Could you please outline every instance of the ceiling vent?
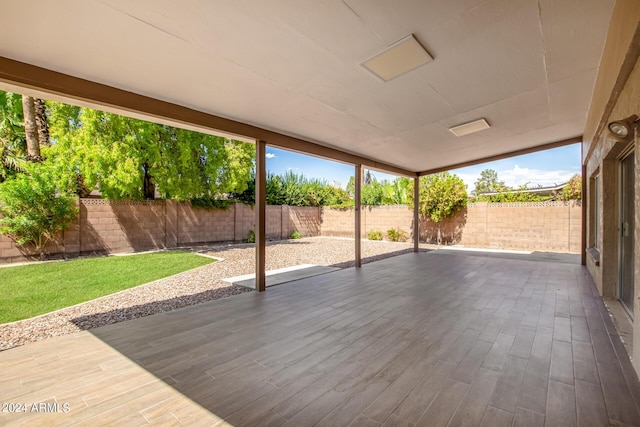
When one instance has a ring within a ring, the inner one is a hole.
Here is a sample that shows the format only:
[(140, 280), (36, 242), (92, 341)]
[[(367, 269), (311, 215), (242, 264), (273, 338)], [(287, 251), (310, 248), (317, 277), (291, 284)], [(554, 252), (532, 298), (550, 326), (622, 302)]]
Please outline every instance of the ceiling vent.
[(464, 136), (470, 134), (491, 128), (489, 124), (484, 118), (470, 122), (462, 124), (449, 128), (452, 133), (458, 137)]

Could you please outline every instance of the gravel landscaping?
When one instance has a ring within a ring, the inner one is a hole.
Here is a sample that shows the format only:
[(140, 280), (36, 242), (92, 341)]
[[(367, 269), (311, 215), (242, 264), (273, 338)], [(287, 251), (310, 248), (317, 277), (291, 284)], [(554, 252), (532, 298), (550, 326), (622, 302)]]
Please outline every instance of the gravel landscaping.
[[(255, 251), (253, 244), (230, 244), (189, 248), (195, 252), (222, 259), (218, 262), (150, 283), (40, 316), (11, 323), (0, 325), (0, 351), (51, 337), (69, 334), (110, 324), (163, 312), (252, 291), (242, 286), (234, 286), (220, 279), (254, 273)], [(313, 264), (345, 268), (354, 266), (354, 240), (349, 239), (317, 237), (289, 241), (271, 242), (267, 244), (266, 265), (268, 271), (303, 264)], [(414, 244), (371, 241), (362, 241), (362, 263), (370, 262), (412, 251)], [(426, 250), (432, 245), (421, 245), (421, 250)]]

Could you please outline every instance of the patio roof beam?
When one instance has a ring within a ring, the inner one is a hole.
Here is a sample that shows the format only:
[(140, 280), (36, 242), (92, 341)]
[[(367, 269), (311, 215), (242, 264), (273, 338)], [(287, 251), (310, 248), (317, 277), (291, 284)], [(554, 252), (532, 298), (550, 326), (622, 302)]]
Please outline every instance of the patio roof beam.
[(52, 96), (93, 106), (99, 108), (116, 109), (119, 113), (146, 117), (150, 120), (169, 121), (175, 125), (219, 132), (241, 140), (250, 141), (262, 140), (268, 141), (269, 145), (352, 165), (360, 164), (372, 169), (408, 177), (416, 176), (417, 172), (363, 157), (303, 139), (283, 134), (157, 99), (39, 67), (0, 56), (0, 81), (6, 85), (15, 86), (23, 89), (45, 93)]
[(256, 254), (255, 277), (255, 287), (258, 292), (263, 292), (266, 288), (266, 240), (266, 233), (266, 142), (259, 139), (256, 143), (256, 167), (255, 190), (255, 248)]
[(484, 163), (492, 161), (501, 160), (506, 158), (518, 156), (551, 149), (582, 142), (582, 136), (575, 136), (577, 137), (570, 138), (523, 149), (508, 152), (498, 155), (476, 159), (472, 161), (459, 163), (419, 172), (418, 176), (423, 176), (450, 170)]

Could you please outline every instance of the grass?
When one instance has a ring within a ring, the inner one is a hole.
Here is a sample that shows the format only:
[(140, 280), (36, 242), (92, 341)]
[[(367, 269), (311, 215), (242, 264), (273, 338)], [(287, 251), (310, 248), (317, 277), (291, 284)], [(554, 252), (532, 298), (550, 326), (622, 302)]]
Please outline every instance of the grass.
[(87, 301), (169, 276), (213, 262), (214, 260), (187, 252), (177, 251), (164, 252), (127, 256), (91, 258), (69, 261), (0, 268), (0, 324), (28, 318)]

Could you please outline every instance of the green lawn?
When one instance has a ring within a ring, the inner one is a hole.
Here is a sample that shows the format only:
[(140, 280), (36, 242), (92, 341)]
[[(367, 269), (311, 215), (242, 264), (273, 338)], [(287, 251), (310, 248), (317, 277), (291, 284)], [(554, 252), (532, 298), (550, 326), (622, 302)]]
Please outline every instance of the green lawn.
[(138, 255), (81, 259), (72, 261), (38, 264), (15, 267), (0, 268), (0, 324), (32, 317), (120, 291), (211, 263), (212, 259), (181, 251), (171, 251)]

